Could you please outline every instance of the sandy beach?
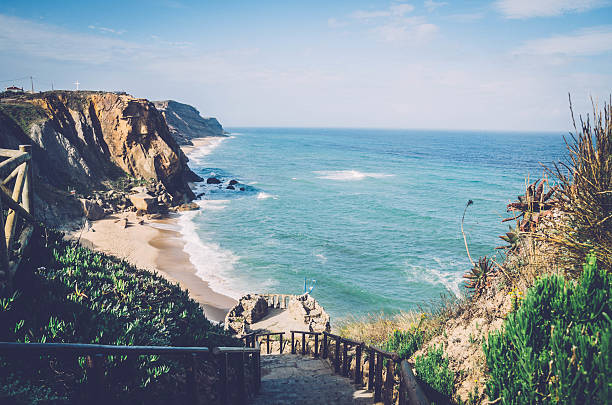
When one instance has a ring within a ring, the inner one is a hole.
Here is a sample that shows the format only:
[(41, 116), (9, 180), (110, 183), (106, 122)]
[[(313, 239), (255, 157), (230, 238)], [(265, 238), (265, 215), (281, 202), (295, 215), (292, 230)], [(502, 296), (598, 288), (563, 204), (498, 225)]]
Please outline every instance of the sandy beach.
[[(162, 276), (173, 282), (178, 282), (181, 287), (188, 290), (191, 297), (201, 304), (207, 317), (214, 321), (222, 321), (230, 308), (235, 304), (236, 300), (212, 290), (206, 281), (196, 275), (196, 269), (190, 260), (189, 256), (184, 250), (185, 243), (180, 233), (174, 229), (178, 229), (176, 217), (180, 214), (171, 214), (169, 218), (158, 220), (149, 220), (144, 217), (137, 217), (134, 212), (115, 214), (101, 220), (90, 222), (84, 229), (73, 232), (69, 237), (79, 239), (82, 244), (96, 250), (124, 259), (138, 267), (158, 272)], [(194, 146), (183, 147), (184, 153), (188, 153), (195, 148), (206, 146), (211, 142), (212, 138), (193, 139)], [(127, 218), (128, 222), (125, 228), (123, 218)]]

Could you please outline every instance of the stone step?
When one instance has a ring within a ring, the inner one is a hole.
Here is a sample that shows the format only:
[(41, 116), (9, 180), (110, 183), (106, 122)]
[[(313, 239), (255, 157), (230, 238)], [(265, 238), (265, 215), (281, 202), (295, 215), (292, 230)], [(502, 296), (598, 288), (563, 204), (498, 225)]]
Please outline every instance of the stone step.
[(262, 385), (259, 393), (252, 403), (254, 405), (310, 405), (319, 404), (342, 405), (356, 404), (363, 405), (373, 404), (373, 394), (362, 389), (358, 389), (349, 379), (335, 374), (327, 361), (304, 356), (287, 354), (276, 355), (265, 355), (261, 357), (262, 377)]

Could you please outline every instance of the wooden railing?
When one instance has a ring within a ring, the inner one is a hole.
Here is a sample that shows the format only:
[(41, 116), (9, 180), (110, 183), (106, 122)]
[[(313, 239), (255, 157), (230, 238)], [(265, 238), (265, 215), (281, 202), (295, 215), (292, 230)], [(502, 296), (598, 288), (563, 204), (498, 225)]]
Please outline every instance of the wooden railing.
[[(185, 357), (189, 358), (189, 365), (186, 369), (187, 381), (191, 403), (196, 404), (201, 403), (195, 377), (198, 360), (208, 360), (216, 363), (220, 372), (220, 383), (217, 390), (220, 404), (241, 404), (246, 403), (250, 394), (254, 394), (259, 391), (261, 381), (260, 362), (260, 349), (257, 342), (253, 348), (235, 347), (216, 347), (211, 351), (205, 347), (132, 346), (99, 345), (94, 344), (50, 343), (32, 343), (0, 342), (0, 355), (18, 355), (22, 358), (26, 355), (53, 355), (86, 356), (88, 368), (87, 373), (88, 391), (92, 404), (107, 404), (111, 399), (106, 396), (107, 391), (104, 380), (105, 372), (104, 365), (106, 356), (160, 355)], [(246, 378), (246, 370), (251, 381)], [(250, 382), (252, 390), (247, 389)], [(231, 376), (230, 369), (236, 376)], [(237, 389), (231, 391), (230, 387)]]
[[(335, 373), (352, 379), (355, 385), (359, 387), (365, 386), (369, 391), (373, 392), (375, 402), (381, 401), (385, 404), (391, 404), (396, 402), (400, 405), (428, 405), (433, 402), (440, 404), (452, 404), (451, 398), (437, 392), (415, 376), (409, 363), (405, 360), (401, 360), (396, 353), (391, 353), (372, 346), (327, 332), (316, 332), (291, 330), (291, 353), (305, 355), (312, 354), (313, 357), (319, 357), (329, 360)], [(261, 333), (253, 332), (242, 337), (248, 347), (254, 347), (260, 336), (268, 340), (270, 336), (279, 335), (283, 336), (284, 332)], [(367, 379), (363, 379), (367, 364)], [(269, 344), (265, 353), (270, 353)]]
[[(7, 158), (0, 163), (0, 191), (0, 241), (4, 242), (0, 244), (0, 281), (11, 282), (20, 263), (23, 253), (38, 222), (32, 215), (33, 196), (32, 189), (33, 183), (31, 145), (20, 145), (19, 150), (5, 149), (0, 149), (0, 158)], [(3, 215), (5, 206), (9, 210), (5, 219)], [(20, 224), (19, 218), (23, 219), (22, 224)]]

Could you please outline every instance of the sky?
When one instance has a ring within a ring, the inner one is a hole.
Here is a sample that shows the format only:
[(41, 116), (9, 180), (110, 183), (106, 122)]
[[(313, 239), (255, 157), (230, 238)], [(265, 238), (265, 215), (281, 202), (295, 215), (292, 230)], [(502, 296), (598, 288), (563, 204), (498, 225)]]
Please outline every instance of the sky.
[(205, 116), (216, 116), (224, 126), (356, 127), (520, 131), (571, 131), (568, 96), (570, 92), (576, 114), (592, 112), (591, 99), (600, 107), (612, 92), (612, 0), (573, 0), (359, 1), (198, 1), (176, 0), (123, 1), (27, 1), (0, 0), (0, 86), (18, 85), (30, 88), (30, 79), (11, 80), (33, 76), (35, 90), (74, 89), (77, 80), (81, 89), (121, 91), (152, 100), (172, 99), (193, 105)]

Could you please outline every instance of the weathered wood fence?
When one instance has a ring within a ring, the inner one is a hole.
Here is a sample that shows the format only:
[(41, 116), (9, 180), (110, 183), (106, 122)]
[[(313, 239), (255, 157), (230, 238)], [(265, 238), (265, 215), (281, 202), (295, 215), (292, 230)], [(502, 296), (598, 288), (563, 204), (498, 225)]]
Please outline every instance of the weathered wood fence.
[(0, 355), (18, 356), (22, 359), (28, 356), (71, 356), (75, 359), (80, 356), (87, 358), (87, 392), (93, 405), (111, 403), (112, 399), (107, 396), (108, 388), (105, 383), (105, 362), (107, 356), (137, 356), (144, 355), (157, 356), (161, 355), (188, 358), (188, 364), (186, 370), (188, 395), (192, 404), (204, 404), (203, 399), (199, 395), (198, 387), (196, 381), (196, 372), (199, 361), (210, 361), (216, 364), (220, 376), (219, 385), (217, 389), (219, 404), (243, 404), (248, 402), (249, 396), (256, 394), (259, 390), (261, 377), (260, 368), (260, 347), (256, 343), (253, 348), (239, 347), (217, 347), (211, 350), (205, 347), (132, 346), (61, 343), (32, 343), (0, 342)]
[[(411, 365), (405, 360), (401, 360), (396, 353), (392, 353), (349, 339), (327, 332), (319, 332), (299, 331), (291, 330), (291, 353), (319, 357), (329, 360), (335, 373), (351, 378), (357, 387), (365, 387), (374, 394), (375, 402), (382, 402), (386, 405), (396, 403), (400, 405), (423, 405), (432, 403), (441, 404), (454, 404), (450, 397), (441, 394), (420, 380), (414, 375)], [(259, 333), (253, 332), (242, 337), (247, 347), (255, 348), (261, 342), (266, 341), (266, 353), (270, 355), (270, 337), (279, 335), (280, 347), (279, 352), (283, 354), (283, 332)]]
[(0, 149), (0, 159), (5, 158), (0, 163), (0, 191), (0, 242), (0, 281), (10, 283), (21, 261), (23, 253), (38, 222), (32, 215), (33, 201), (33, 185), (31, 145), (20, 145), (18, 150), (6, 149)]

